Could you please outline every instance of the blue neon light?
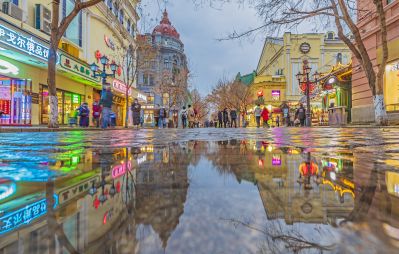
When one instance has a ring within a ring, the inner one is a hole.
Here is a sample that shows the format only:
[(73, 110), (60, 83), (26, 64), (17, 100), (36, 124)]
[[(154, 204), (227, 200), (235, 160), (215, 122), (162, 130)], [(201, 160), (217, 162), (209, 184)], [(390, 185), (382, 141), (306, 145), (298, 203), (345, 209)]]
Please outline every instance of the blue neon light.
[[(46, 214), (47, 212), (47, 199), (45, 198), (28, 205), (13, 212), (0, 217), (0, 235), (16, 229), (24, 225), (28, 225), (34, 220)], [(54, 208), (58, 205), (58, 195), (54, 194), (55, 203)]]
[(48, 61), (49, 49), (48, 47), (34, 40), (33, 37), (28, 38), (17, 32), (0, 24), (0, 42), (30, 55), (34, 56), (47, 62)]

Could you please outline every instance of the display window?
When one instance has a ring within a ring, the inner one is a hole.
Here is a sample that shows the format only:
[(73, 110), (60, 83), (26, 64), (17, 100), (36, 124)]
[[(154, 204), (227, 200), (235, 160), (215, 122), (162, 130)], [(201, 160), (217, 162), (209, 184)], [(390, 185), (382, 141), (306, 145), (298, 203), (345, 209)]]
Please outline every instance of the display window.
[(32, 88), (32, 84), (31, 80), (25, 79), (19, 79), (11, 78), (4, 76), (0, 76), (0, 125), (31, 125), (31, 106), (32, 102), (31, 98)]
[[(58, 104), (58, 123), (65, 125), (69, 124), (70, 118), (76, 117), (77, 113), (77, 110), (81, 104), (84, 100), (84, 96), (82, 95), (60, 90), (57, 90)], [(41, 97), (41, 124), (47, 124), (49, 119), (50, 106), (49, 105), (49, 92), (47, 86), (42, 86), (40, 91)]]

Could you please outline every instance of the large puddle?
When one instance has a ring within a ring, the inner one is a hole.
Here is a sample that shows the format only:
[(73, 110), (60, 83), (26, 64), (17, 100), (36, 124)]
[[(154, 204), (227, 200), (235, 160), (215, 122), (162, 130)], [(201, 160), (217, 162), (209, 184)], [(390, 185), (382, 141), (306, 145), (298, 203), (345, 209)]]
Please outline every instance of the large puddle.
[(232, 140), (223, 142), (185, 142), (162, 146), (87, 149), (77, 143), (76, 147), (61, 148), (44, 147), (33, 156), (29, 156), (29, 148), (18, 150), (18, 156), (2, 151), (0, 165), (0, 253), (209, 253), (393, 253), (399, 246), (399, 171), (384, 167), (368, 155), (355, 155), (348, 151), (343, 151), (332, 154), (292, 147), (279, 147), (266, 142), (246, 140)]

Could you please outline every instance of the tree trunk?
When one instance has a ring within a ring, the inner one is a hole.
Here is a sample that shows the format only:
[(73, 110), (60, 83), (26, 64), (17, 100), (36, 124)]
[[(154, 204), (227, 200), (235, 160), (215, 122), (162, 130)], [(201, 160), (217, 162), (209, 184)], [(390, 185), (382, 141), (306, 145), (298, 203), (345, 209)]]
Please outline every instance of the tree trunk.
[(50, 44), (48, 64), (48, 80), (49, 100), (50, 110), (49, 114), (48, 127), (51, 128), (59, 128), (58, 117), (58, 100), (56, 88), (56, 70), (57, 54), (59, 38), (58, 31), (59, 14), (60, 0), (54, 0), (52, 6), (52, 20), (51, 29)]
[(375, 123), (380, 126), (384, 126), (388, 125), (388, 119), (386, 111), (384, 99), (384, 95), (382, 94), (378, 94), (373, 97), (374, 108), (375, 114)]
[(128, 90), (129, 90), (128, 88), (125, 95), (126, 103), (126, 111), (125, 124), (125, 128), (128, 128), (129, 112), (129, 97)]

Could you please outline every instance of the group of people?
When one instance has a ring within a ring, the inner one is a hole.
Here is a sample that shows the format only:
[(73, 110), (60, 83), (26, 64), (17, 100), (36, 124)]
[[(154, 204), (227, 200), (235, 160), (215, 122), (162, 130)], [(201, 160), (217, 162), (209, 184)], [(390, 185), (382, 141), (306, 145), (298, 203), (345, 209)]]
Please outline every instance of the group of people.
[(217, 116), (212, 123), (211, 126), (212, 127), (220, 128), (229, 128), (227, 127), (234, 128), (232, 127), (237, 128), (237, 119), (238, 117), (237, 110), (233, 108), (231, 109), (225, 108), (222, 110), (218, 111)]

